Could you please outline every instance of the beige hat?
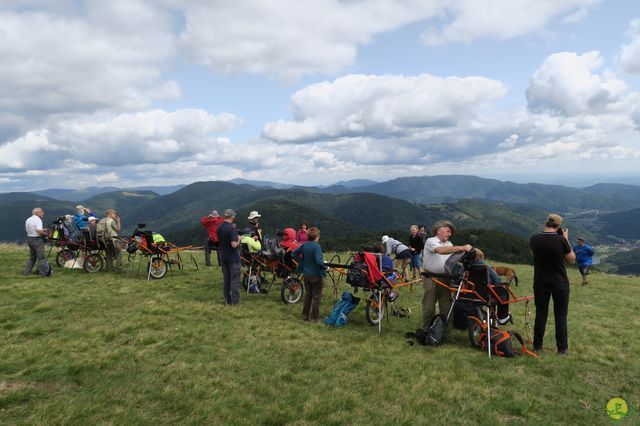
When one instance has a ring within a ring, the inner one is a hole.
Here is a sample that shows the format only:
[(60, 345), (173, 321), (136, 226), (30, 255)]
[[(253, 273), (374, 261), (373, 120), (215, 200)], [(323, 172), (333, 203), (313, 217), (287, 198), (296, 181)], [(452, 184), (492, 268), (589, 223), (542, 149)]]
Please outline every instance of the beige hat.
[(249, 220), (251, 220), (257, 217), (261, 217), (261, 215), (256, 211), (251, 211), (248, 217)]
[(559, 215), (552, 213), (548, 215), (546, 222), (556, 227), (559, 227), (563, 222), (563, 218)]
[(389, 240), (389, 237), (387, 235), (383, 235), (385, 236), (382, 236), (381, 242), (384, 244), (385, 243)]
[(77, 212), (81, 214), (84, 214), (85, 207), (82, 205), (78, 205), (75, 207)]
[(439, 228), (444, 227), (449, 227), (450, 230), (452, 235), (456, 232), (456, 228), (455, 227), (450, 221), (446, 220), (438, 220), (432, 224), (431, 231), (432, 235), (436, 235)]

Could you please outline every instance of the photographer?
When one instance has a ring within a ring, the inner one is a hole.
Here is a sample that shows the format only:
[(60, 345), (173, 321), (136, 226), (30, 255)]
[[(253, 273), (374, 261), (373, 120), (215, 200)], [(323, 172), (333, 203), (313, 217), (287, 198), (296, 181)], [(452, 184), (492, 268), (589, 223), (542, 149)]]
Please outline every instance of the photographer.
[(567, 228), (561, 228), (563, 221), (562, 217), (556, 214), (549, 214), (542, 233), (534, 234), (530, 240), (530, 246), (534, 259), (534, 274), (533, 285), (535, 300), (536, 314), (534, 330), (534, 351), (538, 353), (542, 350), (548, 312), (549, 300), (553, 298), (556, 335), (556, 343), (558, 354), (563, 355), (569, 355), (568, 348), (568, 341), (567, 322), (570, 288), (565, 266), (565, 261), (570, 264), (575, 263), (576, 257), (569, 243), (569, 234)]

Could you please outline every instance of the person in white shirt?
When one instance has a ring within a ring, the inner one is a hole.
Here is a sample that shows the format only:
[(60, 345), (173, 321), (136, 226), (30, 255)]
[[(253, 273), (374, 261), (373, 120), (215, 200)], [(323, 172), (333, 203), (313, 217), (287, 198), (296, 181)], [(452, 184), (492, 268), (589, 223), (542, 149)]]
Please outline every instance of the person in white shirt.
[[(438, 274), (444, 274), (446, 261), (452, 254), (460, 252), (468, 252), (472, 250), (472, 246), (468, 244), (463, 246), (454, 246), (449, 240), (455, 231), (455, 227), (451, 222), (444, 220), (438, 220), (433, 225), (431, 231), (434, 236), (426, 240), (423, 252), (424, 268), (427, 272)], [(435, 315), (436, 303), (439, 305), (439, 313), (447, 315), (451, 307), (451, 296), (449, 290), (435, 283), (429, 278), (423, 277), (422, 317), (423, 327), (425, 331)]]
[(25, 223), (25, 228), (27, 235), (27, 243), (30, 251), (29, 258), (23, 273), (25, 275), (30, 275), (35, 264), (38, 264), (37, 268), (38, 272), (41, 276), (46, 277), (50, 275), (50, 268), (46, 262), (45, 251), (45, 240), (46, 232), (43, 228), (42, 218), (44, 217), (44, 212), (42, 208), (37, 207), (32, 210), (32, 216), (27, 219)]

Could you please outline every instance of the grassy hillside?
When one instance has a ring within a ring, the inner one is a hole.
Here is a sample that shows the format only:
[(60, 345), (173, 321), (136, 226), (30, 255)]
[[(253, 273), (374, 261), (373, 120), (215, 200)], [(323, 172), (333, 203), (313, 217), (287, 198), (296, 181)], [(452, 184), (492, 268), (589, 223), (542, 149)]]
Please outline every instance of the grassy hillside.
[[(593, 273), (589, 288), (572, 287), (569, 323), (571, 358), (559, 357), (553, 351), (553, 318), (551, 314), (546, 348), (541, 358), (491, 359), (469, 347), (465, 332), (453, 330), (447, 343), (436, 349), (405, 345), (404, 333), (419, 326), (417, 316), (385, 320), (381, 336), (365, 320), (362, 305), (355, 309), (346, 328), (336, 329), (300, 321), (300, 305), (285, 306), (274, 293), (265, 297), (243, 295), (240, 307), (223, 307), (218, 269), (176, 271), (160, 281), (149, 282), (135, 270), (115, 275), (56, 270), (51, 280), (19, 276), (27, 252), (22, 248), (0, 247), (2, 299), (0, 317), (0, 424), (157, 424), (178, 423), (201, 424), (449, 424), (611, 424), (604, 407), (611, 397), (625, 397), (630, 412), (621, 424), (640, 423), (640, 342), (635, 334), (640, 326), (637, 279)], [(421, 290), (419, 285), (412, 295), (403, 290), (397, 303), (419, 312)], [(531, 291), (531, 267), (514, 265), (521, 280), (520, 295)], [(523, 306), (512, 306), (516, 329), (523, 331)], [(327, 315), (334, 300), (326, 287), (320, 313)], [(573, 284), (580, 281), (574, 269), (569, 273)]]

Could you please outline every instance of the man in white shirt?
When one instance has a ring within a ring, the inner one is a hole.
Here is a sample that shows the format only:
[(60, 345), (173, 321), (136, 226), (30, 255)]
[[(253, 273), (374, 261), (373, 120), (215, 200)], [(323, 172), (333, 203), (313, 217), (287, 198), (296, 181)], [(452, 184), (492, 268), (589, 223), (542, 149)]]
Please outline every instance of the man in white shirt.
[[(468, 252), (472, 250), (472, 246), (468, 244), (463, 246), (454, 246), (449, 240), (451, 236), (455, 233), (455, 228), (451, 222), (444, 220), (438, 220), (433, 224), (431, 232), (435, 236), (426, 240), (423, 252), (425, 270), (432, 273), (441, 274), (445, 274), (445, 264), (447, 260), (453, 253), (462, 252)], [(424, 277), (423, 282), (422, 315), (423, 327), (425, 331), (435, 315), (436, 302), (439, 306), (439, 313), (447, 315), (451, 307), (451, 295), (449, 290), (435, 283), (429, 278)]]
[(26, 275), (30, 275), (32, 271), (33, 267), (37, 263), (37, 268), (38, 272), (41, 276), (46, 277), (50, 275), (50, 268), (46, 262), (45, 251), (45, 240), (46, 232), (43, 228), (42, 218), (44, 217), (44, 212), (42, 208), (37, 207), (32, 210), (32, 216), (27, 219), (25, 223), (25, 228), (27, 235), (27, 242), (29, 247), (30, 253), (29, 259), (25, 267), (23, 274)]

